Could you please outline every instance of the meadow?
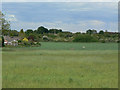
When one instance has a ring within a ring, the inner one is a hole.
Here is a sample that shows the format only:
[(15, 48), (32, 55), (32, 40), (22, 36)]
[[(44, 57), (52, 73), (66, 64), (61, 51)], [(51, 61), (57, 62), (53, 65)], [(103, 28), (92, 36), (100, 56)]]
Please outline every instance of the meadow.
[[(3, 88), (117, 88), (118, 86), (118, 44), (116, 43), (73, 43), (53, 42), (41, 42), (42, 46), (41, 47), (37, 47), (11, 48), (3, 48), (2, 55), (3, 60), (2, 63), (3, 70), (2, 75), (3, 75), (3, 79), (2, 84), (3, 82)], [(82, 47), (84, 46), (85, 48)]]

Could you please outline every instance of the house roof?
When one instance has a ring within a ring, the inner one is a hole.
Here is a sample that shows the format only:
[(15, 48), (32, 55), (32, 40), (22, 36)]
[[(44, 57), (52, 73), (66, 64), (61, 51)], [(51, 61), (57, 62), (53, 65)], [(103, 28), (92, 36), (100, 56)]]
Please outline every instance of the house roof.
[(13, 41), (21, 39), (19, 38), (21, 37), (16, 37), (4, 36), (4, 39), (8, 41), (9, 42)]

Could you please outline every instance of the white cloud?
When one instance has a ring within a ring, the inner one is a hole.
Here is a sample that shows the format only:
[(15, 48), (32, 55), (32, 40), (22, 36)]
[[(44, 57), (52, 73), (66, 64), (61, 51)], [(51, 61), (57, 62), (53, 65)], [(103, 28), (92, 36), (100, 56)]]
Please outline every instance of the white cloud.
[(89, 11), (93, 11), (98, 10), (96, 11), (101, 10), (99, 11), (103, 10), (101, 11), (112, 10), (110, 12), (114, 13), (115, 14), (119, 13), (118, 12), (118, 3), (116, 2), (109, 3), (105, 3), (101, 2), (102, 3), (98, 2), (100, 3), (96, 2), (98, 3), (94, 2), (92, 3), (88, 2), (84, 3), (86, 2), (82, 2), (76, 3), (78, 2), (71, 3), (67, 2), (65, 3), (56, 5), (60, 8), (61, 8), (61, 10), (73, 12), (78, 12)]
[(15, 15), (9, 15), (9, 14), (4, 17), (9, 21), (17, 21), (17, 17), (16, 19)]
[(8, 15), (8, 17), (15, 18), (15, 15)]
[(120, 0), (1, 0), (4, 2), (118, 2)]
[(62, 9), (65, 11), (71, 11), (73, 12), (76, 11), (74, 12), (79, 11), (89, 11), (93, 9), (89, 8), (79, 8), (81, 9), (77, 8), (74, 8), (70, 9)]
[(104, 26), (106, 24), (104, 22), (96, 20), (91, 20), (85, 23), (90, 23), (88, 24), (95, 27), (98, 26)]

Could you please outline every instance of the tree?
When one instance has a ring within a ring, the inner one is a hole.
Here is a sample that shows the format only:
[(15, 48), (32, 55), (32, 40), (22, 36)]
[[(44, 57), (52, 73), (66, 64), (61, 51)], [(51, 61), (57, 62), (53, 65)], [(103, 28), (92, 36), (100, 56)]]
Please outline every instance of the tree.
[(39, 26), (36, 32), (39, 34), (48, 33), (48, 29), (42, 26), (40, 28)]
[(1, 31), (6, 30), (10, 30), (10, 23), (5, 19), (4, 15), (0, 10), (0, 32), (1, 30), (0, 34), (4, 35), (3, 34), (3, 32)]
[(0, 30), (2, 31), (2, 35), (5, 36), (9, 35), (9, 30)]
[(9, 34), (8, 30), (10, 30), (10, 23), (6, 20), (4, 16), (5, 16), (0, 10), (0, 35), (9, 35)]
[(96, 34), (98, 32), (96, 30), (92, 30), (90, 29), (85, 32), (88, 34)]
[(10, 36), (18, 36), (19, 34), (20, 33), (16, 30), (10, 30), (9, 33)]
[(49, 29), (49, 33), (52, 33), (56, 34), (62, 32), (62, 30), (60, 29)]
[(25, 36), (24, 30), (22, 28), (19, 33), (19, 37), (24, 38)]
[(92, 30), (90, 29), (85, 32), (88, 34), (92, 34)]
[(36, 38), (37, 37), (33, 34), (32, 34), (28, 36), (28, 40), (33, 41), (37, 41)]
[(27, 35), (29, 35), (33, 33), (33, 30), (32, 29), (28, 29), (25, 33)]
[(104, 31), (102, 30), (98, 32), (100, 33), (98, 34), (104, 34)]
[(97, 31), (96, 30), (92, 30), (92, 34), (97, 34)]

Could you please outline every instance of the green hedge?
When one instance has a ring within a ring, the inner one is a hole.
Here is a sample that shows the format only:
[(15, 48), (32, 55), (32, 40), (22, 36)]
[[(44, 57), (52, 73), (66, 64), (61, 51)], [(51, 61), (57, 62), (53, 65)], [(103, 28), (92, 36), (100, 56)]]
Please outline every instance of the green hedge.
[(74, 42), (98, 42), (98, 39), (90, 35), (86, 35), (88, 34), (84, 35), (80, 35), (75, 37), (73, 41)]

